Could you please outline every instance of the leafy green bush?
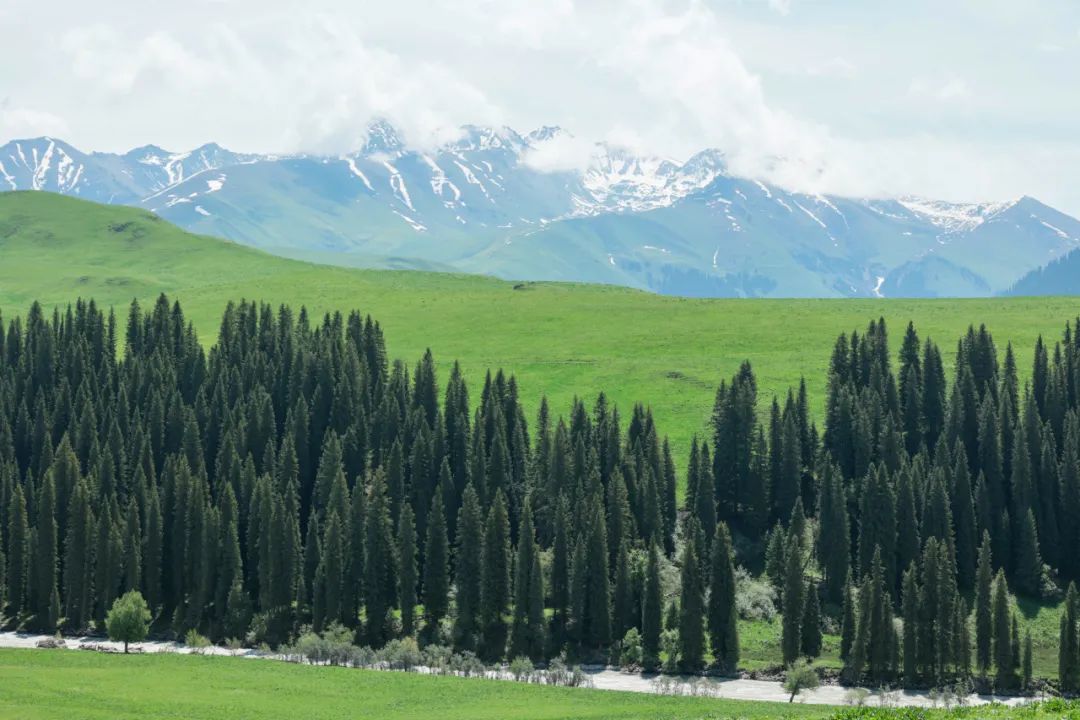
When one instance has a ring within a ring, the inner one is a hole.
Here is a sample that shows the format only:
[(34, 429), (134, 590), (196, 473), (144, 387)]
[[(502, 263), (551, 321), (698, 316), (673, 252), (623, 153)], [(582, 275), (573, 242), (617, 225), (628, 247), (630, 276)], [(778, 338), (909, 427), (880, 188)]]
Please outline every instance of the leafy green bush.
[(792, 664), (787, 670), (783, 685), (785, 690), (790, 693), (789, 703), (794, 701), (795, 697), (804, 690), (814, 689), (819, 686), (820, 680), (814, 668), (804, 659), (800, 659)]
[(202, 654), (205, 650), (209, 648), (211, 644), (208, 638), (201, 634), (195, 629), (189, 629), (185, 635), (184, 642), (192, 651), (198, 654)]
[(516, 681), (529, 680), (535, 669), (531, 661), (528, 657), (520, 656), (511, 661), (509, 666), (509, 670), (511, 674)]
[(777, 616), (776, 599), (776, 590), (766, 577), (754, 578), (743, 566), (735, 569), (736, 598), (736, 608), (740, 618), (753, 621), (759, 620), (770, 621)]
[(626, 669), (638, 668), (642, 666), (643, 658), (643, 650), (641, 637), (637, 628), (631, 628), (625, 635), (621, 643), (619, 655), (619, 662), (620, 666)]

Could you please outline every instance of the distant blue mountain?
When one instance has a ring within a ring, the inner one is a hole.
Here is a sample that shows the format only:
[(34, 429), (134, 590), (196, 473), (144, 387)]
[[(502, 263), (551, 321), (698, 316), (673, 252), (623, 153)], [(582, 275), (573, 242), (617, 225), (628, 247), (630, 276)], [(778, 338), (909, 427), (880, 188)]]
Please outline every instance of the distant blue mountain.
[(568, 139), (565, 131), (549, 126), (524, 136), (508, 128), (464, 127), (456, 140), (428, 151), (409, 148), (391, 125), (380, 120), (369, 126), (359, 151), (339, 156), (237, 154), (212, 143), (182, 154), (149, 145), (121, 154), (85, 153), (51, 137), (13, 141), (0, 148), (0, 188), (48, 190), (97, 201), (142, 206), (187, 229), (226, 238), (289, 256), (354, 266), (454, 269), (509, 278), (605, 282), (684, 296), (869, 297), (985, 296), (1006, 291), (1024, 275), (1080, 247), (1080, 222), (1029, 197), (1002, 203), (959, 204), (913, 198), (869, 199), (801, 194), (729, 174), (721, 152), (707, 149), (682, 163), (597, 144), (586, 170), (543, 171), (534, 162), (550, 144)]

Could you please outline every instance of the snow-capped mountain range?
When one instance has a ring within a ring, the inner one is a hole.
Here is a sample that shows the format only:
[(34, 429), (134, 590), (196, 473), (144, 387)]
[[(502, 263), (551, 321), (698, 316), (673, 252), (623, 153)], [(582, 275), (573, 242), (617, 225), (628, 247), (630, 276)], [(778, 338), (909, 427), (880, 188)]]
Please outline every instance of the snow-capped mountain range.
[(140, 205), (189, 230), (219, 236), (289, 256), (347, 265), (453, 269), (511, 278), (606, 282), (689, 296), (975, 296), (1002, 292), (1024, 275), (1080, 246), (1080, 222), (1029, 197), (998, 203), (961, 204), (916, 198), (870, 199), (801, 194), (728, 173), (722, 152), (707, 149), (682, 162), (597, 144), (584, 170), (543, 171), (532, 160), (551, 143), (566, 139), (566, 131), (548, 126), (524, 135), (507, 128), (464, 127), (456, 139), (430, 151), (408, 147), (390, 124), (376, 120), (365, 131), (358, 151), (340, 156), (239, 154), (211, 143), (181, 154), (148, 144), (123, 154), (85, 153), (60, 140), (45, 137), (10, 142), (0, 148), (0, 190), (48, 190), (99, 202)]

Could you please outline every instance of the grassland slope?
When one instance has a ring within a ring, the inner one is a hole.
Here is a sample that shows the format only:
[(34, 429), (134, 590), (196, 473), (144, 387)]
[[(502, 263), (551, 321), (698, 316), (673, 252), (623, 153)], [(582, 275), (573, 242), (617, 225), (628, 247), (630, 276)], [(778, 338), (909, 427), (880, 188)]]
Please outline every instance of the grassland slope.
[(1033, 345), (1039, 333), (1057, 339), (1065, 322), (1080, 313), (1080, 299), (1051, 297), (954, 300), (722, 300), (673, 298), (610, 286), (562, 283), (513, 283), (480, 276), (410, 271), (360, 270), (311, 264), (277, 257), (218, 239), (189, 234), (147, 212), (126, 207), (101, 205), (47, 193), (0, 193), (0, 308), (9, 319), (36, 299), (48, 307), (65, 304), (81, 296), (124, 311), (134, 297), (145, 303), (163, 291), (179, 299), (205, 342), (213, 342), (225, 303), (243, 298), (305, 306), (315, 314), (357, 308), (382, 322), (391, 355), (415, 361), (429, 346), (443, 366), (458, 358), (476, 394), (486, 369), (500, 367), (517, 374), (527, 410), (533, 411), (544, 393), (562, 413), (575, 395), (591, 399), (602, 389), (628, 414), (632, 402), (651, 404), (662, 432), (670, 434), (681, 465), (692, 434), (704, 432), (717, 383), (733, 374), (745, 358), (754, 363), (763, 402), (806, 377), (814, 411), (820, 418), (828, 359), (835, 336), (884, 316), (892, 332), (894, 351), (908, 321), (940, 343), (949, 363), (957, 340), (969, 324), (987, 323), (1002, 351), (1006, 342), (1013, 342), (1023, 375), (1028, 373)]

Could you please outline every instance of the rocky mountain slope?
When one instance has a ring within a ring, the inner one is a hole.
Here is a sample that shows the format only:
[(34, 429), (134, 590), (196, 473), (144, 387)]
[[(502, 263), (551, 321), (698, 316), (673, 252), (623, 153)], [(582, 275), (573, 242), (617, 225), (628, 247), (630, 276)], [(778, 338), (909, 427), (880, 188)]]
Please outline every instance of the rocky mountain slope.
[(584, 170), (546, 170), (536, 159), (568, 134), (550, 126), (524, 135), (507, 128), (464, 127), (456, 140), (426, 151), (407, 146), (390, 124), (378, 120), (367, 128), (359, 150), (342, 156), (237, 154), (212, 143), (182, 154), (147, 145), (122, 154), (86, 153), (52, 137), (13, 141), (0, 148), (0, 188), (45, 190), (97, 201), (141, 206), (189, 230), (216, 235), (289, 256), (357, 266), (455, 269), (515, 279), (550, 279), (607, 282), (676, 295), (811, 297), (862, 296), (985, 296), (1005, 291), (1023, 275), (1080, 247), (1080, 222), (1029, 197), (1001, 203), (959, 204), (914, 198), (866, 199), (802, 194), (730, 174), (719, 150), (704, 150), (683, 163), (598, 144)]

